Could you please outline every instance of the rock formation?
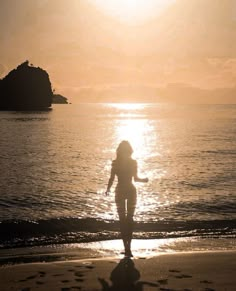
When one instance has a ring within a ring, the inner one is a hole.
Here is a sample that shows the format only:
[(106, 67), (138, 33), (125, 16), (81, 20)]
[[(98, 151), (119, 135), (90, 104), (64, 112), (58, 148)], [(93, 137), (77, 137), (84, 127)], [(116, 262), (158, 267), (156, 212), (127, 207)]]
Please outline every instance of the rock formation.
[(55, 104), (68, 104), (67, 98), (59, 94), (54, 94), (53, 96), (52, 103)]
[(44, 70), (40, 68), (37, 68), (31, 65), (29, 67), (29, 63), (30, 62), (26, 61), (13, 70), (5, 77), (0, 81), (0, 110), (43, 110), (47, 109), (51, 107), (53, 94), (51, 85), (48, 73)]

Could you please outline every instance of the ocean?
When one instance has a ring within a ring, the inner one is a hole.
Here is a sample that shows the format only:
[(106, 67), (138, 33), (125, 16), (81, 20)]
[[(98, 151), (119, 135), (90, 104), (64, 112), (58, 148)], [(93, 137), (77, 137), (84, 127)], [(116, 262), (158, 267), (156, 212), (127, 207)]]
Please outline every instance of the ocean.
[(153, 238), (157, 239), (176, 238), (218, 238), (224, 240), (236, 238), (236, 105), (133, 104), (71, 104), (67, 105), (54, 105), (52, 111), (32, 112), (0, 112), (0, 163), (1, 167), (0, 184), (0, 249), (28, 246), (92, 242), (119, 238), (119, 227), (114, 198), (115, 183), (109, 196), (104, 196), (110, 172), (111, 163), (115, 156), (116, 149), (120, 141), (129, 140), (134, 150), (133, 157), (137, 160), (140, 176), (150, 178), (147, 184), (135, 184), (138, 192), (138, 199), (134, 218), (135, 222), (134, 238), (139, 239)]

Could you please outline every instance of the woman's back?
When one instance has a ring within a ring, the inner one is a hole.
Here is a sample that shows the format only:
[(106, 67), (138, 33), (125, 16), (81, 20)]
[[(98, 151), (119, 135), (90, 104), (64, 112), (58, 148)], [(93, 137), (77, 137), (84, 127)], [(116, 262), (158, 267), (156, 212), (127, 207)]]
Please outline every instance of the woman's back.
[(137, 171), (137, 162), (131, 158), (128, 158), (124, 159), (118, 159), (114, 160), (112, 164), (112, 168), (114, 172), (115, 176), (116, 174), (118, 178), (118, 184), (122, 184), (123, 185), (132, 183), (132, 178), (136, 175)]

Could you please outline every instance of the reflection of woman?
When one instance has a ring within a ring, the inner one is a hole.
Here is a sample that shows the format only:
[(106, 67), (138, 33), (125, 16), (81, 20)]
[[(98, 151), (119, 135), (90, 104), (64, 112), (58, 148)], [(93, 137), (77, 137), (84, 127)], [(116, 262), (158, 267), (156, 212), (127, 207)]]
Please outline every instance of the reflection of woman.
[(124, 244), (125, 252), (125, 256), (132, 256), (131, 249), (131, 244), (133, 229), (133, 217), (135, 209), (136, 203), (136, 189), (132, 182), (133, 178), (135, 182), (148, 182), (147, 178), (142, 179), (138, 177), (137, 170), (137, 164), (136, 160), (133, 160), (131, 156), (132, 156), (133, 150), (131, 146), (128, 141), (122, 141), (119, 145), (116, 151), (117, 157), (112, 163), (111, 173), (108, 184), (106, 194), (108, 194), (113, 183), (115, 177), (116, 175), (118, 179), (118, 183), (116, 187), (115, 194), (115, 199), (120, 222), (120, 227), (122, 239)]

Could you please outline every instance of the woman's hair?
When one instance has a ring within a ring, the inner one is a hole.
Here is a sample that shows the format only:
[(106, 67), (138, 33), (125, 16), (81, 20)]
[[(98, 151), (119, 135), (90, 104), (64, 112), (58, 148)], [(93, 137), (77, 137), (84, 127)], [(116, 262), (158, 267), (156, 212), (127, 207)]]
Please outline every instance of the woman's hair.
[(122, 158), (127, 158), (131, 157), (131, 156), (133, 152), (133, 150), (129, 142), (124, 140), (124, 141), (121, 142), (117, 148), (116, 152), (117, 158), (117, 159)]

